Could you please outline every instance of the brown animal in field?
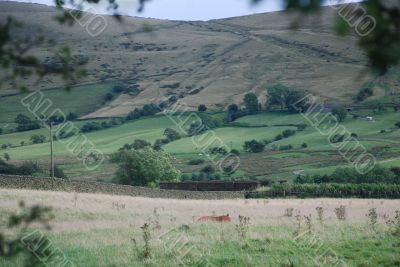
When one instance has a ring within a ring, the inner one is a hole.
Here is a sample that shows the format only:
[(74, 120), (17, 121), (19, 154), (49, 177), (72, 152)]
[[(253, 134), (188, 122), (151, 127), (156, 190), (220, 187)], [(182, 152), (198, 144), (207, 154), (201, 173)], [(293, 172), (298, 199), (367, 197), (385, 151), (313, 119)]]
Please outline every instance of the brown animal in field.
[(204, 216), (199, 218), (198, 221), (199, 222), (222, 222), (220, 223), (227, 222), (231, 222), (231, 219), (228, 213), (227, 215), (219, 216)]

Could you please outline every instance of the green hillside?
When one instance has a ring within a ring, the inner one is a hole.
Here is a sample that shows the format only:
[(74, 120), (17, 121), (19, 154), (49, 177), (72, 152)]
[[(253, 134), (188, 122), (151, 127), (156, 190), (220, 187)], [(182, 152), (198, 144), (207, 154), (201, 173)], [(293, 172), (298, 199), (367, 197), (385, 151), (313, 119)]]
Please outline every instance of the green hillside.
[[(271, 113), (265, 112), (260, 114), (242, 117), (230, 127), (228, 125), (212, 130), (212, 135), (220, 139), (227, 147), (240, 150), (241, 165), (233, 177), (247, 177), (254, 176), (260, 179), (268, 178), (277, 179), (291, 179), (296, 178), (292, 171), (301, 170), (308, 174), (323, 174), (332, 172), (335, 168), (349, 164), (329, 142), (328, 137), (322, 135), (311, 126), (307, 126), (303, 131), (297, 131), (295, 135), (281, 140), (270, 142), (263, 153), (248, 153), (243, 150), (243, 142), (251, 140), (272, 140), (283, 131), (289, 129), (298, 129), (293, 125), (306, 124), (305, 119), (300, 115), (275, 112)], [(400, 120), (400, 115), (396, 112), (387, 111), (373, 116), (375, 121), (369, 122), (363, 117), (354, 118), (350, 115), (343, 124), (351, 133), (356, 133), (361, 144), (374, 154), (378, 161), (389, 166), (397, 166), (400, 162), (400, 130), (393, 125)], [(168, 116), (160, 115), (141, 119), (108, 129), (87, 133), (87, 138), (94, 143), (97, 149), (108, 155), (118, 151), (123, 145), (132, 143), (137, 139), (143, 139), (152, 143), (156, 140), (162, 138), (165, 128), (179, 129)], [(0, 150), (0, 153), (8, 153), (13, 161), (34, 160), (44, 163), (48, 162), (49, 152), (49, 143), (32, 145), (28, 139), (34, 134), (42, 133), (48, 136), (48, 129), (37, 130), (19, 133), (0, 135), (0, 145), (4, 143), (11, 143), (14, 147)], [(173, 163), (184, 173), (190, 173), (198, 171), (208, 163), (207, 152), (196, 146), (191, 137), (185, 137), (162, 147), (176, 158)], [(78, 162), (60, 141), (55, 141), (55, 157), (69, 175), (108, 180), (112, 178), (114, 167), (110, 162), (106, 161), (100, 169), (93, 172), (86, 171), (82, 163)], [(191, 166), (186, 163), (193, 158), (204, 158), (207, 163), (197, 166)], [(293, 147), (288, 150), (281, 151), (277, 148), (290, 145)], [(195, 138), (200, 141), (210, 133), (205, 133)], [(80, 127), (86, 122), (76, 121), (76, 125)], [(21, 141), (25, 142), (24, 146), (19, 145)], [(306, 148), (301, 147), (303, 143), (307, 144)], [(213, 116), (221, 117), (222, 113)], [(387, 130), (383, 134), (380, 130)]]

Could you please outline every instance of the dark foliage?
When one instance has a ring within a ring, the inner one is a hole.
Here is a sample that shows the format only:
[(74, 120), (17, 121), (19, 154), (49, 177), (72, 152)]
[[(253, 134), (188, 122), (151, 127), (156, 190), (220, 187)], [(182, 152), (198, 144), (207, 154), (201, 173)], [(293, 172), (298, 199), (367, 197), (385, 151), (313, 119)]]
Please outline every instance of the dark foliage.
[(17, 123), (17, 126), (16, 131), (20, 132), (24, 131), (28, 131), (37, 129), (41, 129), (40, 124), (37, 120), (33, 120), (27, 116), (19, 113), (15, 119), (15, 123)]
[(199, 112), (203, 112), (207, 111), (207, 109), (206, 105), (202, 104), (198, 106), (198, 110)]
[(258, 153), (263, 151), (265, 147), (265, 144), (263, 142), (255, 141), (257, 140), (252, 140), (250, 141), (246, 141), (244, 145), (244, 149), (245, 151), (254, 153)]

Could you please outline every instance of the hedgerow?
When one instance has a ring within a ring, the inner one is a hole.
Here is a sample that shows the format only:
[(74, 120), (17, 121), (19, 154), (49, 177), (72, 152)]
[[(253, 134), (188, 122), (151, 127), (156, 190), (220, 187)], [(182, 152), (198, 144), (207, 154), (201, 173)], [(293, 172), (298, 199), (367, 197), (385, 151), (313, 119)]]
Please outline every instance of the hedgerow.
[(329, 184), (275, 184), (269, 189), (265, 191), (251, 192), (246, 195), (247, 198), (260, 198), (283, 197), (293, 196), (298, 197), (332, 197), (336, 198), (345, 197), (372, 198), (400, 198), (400, 185), (396, 184), (343, 184), (331, 183)]

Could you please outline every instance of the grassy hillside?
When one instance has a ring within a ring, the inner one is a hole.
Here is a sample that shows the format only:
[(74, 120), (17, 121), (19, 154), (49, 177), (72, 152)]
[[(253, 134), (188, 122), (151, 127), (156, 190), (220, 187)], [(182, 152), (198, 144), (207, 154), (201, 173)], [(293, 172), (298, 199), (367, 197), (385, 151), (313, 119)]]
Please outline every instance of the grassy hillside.
[[(58, 108), (66, 115), (71, 112), (72, 112), (79, 116), (83, 116), (96, 110), (103, 106), (104, 98), (107, 93), (112, 92), (113, 83), (95, 83), (97, 84), (92, 84), (73, 87), (69, 92), (61, 89), (52, 89), (43, 91), (44, 97), (48, 99), (52, 102), (50, 107), (47, 112), (49, 113)], [(5, 130), (10, 130), (15, 127), (14, 120), (18, 114), (23, 114), (33, 118), (32, 114), (22, 105), (21, 100), (29, 94), (21, 94), (1, 96), (0, 99), (0, 127), (5, 127)]]
[[(73, 112), (85, 120), (107, 121), (109, 117), (123, 117), (136, 107), (158, 101), (166, 96), (177, 94), (182, 102), (195, 110), (199, 104), (206, 104), (213, 117), (221, 119), (227, 114), (220, 111), (233, 102), (242, 105), (243, 95), (250, 90), (254, 90), (263, 105), (267, 87), (278, 83), (311, 93), (332, 104), (352, 103), (359, 90), (367, 86), (373, 89), (374, 95), (361, 103), (354, 104), (356, 109), (343, 124), (350, 132), (357, 134), (360, 142), (384, 165), (395, 166), (399, 164), (399, 143), (400, 131), (393, 126), (400, 120), (399, 112), (392, 112), (391, 101), (399, 100), (400, 74), (398, 67), (391, 69), (387, 75), (378, 78), (365, 72), (366, 60), (355, 44), (355, 38), (351, 36), (344, 38), (338, 37), (331, 28), (335, 15), (332, 9), (326, 7), (321, 14), (325, 19), (317, 21), (313, 18), (305, 18), (298, 32), (287, 29), (296, 16), (279, 12), (204, 22), (169, 21), (124, 17), (122, 24), (108, 17), (109, 26), (104, 33), (92, 39), (81, 26), (61, 27), (51, 19), (56, 14), (53, 8), (32, 4), (0, 2), (0, 14), (11, 15), (25, 22), (29, 29), (23, 27), (20, 33), (28, 35), (41, 27), (41, 33), (71, 47), (74, 55), (90, 57), (88, 82), (67, 92), (62, 89), (60, 81), (49, 78), (33, 89), (43, 89), (46, 96), (65, 113)], [(226, 146), (240, 150), (241, 167), (233, 176), (237, 178), (256, 177), (260, 179), (294, 179), (294, 171), (303, 170), (307, 174), (320, 174), (329, 173), (339, 166), (344, 166), (348, 164), (329, 143), (328, 139), (312, 128), (302, 116), (283, 112), (264, 112), (257, 115), (247, 116), (213, 130), (215, 135), (223, 141)], [(48, 167), (49, 155), (48, 137), (46, 143), (33, 145), (29, 138), (36, 133), (48, 136), (48, 130), (42, 129), (19, 133), (10, 133), (15, 128), (14, 119), (19, 113), (30, 115), (20, 103), (22, 96), (11, 87), (1, 93), (13, 94), (0, 96), (0, 127), (4, 129), (0, 139), (0, 145), (11, 144), (9, 148), (0, 150), (0, 156), (8, 153), (14, 163), (32, 159)], [(124, 123), (108, 129), (87, 133), (87, 137), (101, 151), (108, 156), (124, 145), (133, 143), (135, 139), (144, 139), (152, 143), (162, 137), (166, 127), (177, 128), (168, 117), (154, 116)], [(208, 164), (206, 154), (194, 145), (191, 137), (185, 136), (179, 140), (164, 146), (165, 150), (173, 155), (175, 165), (183, 172), (189, 174), (196, 172)], [(95, 172), (88, 172), (60, 142), (55, 141), (55, 160), (69, 175), (78, 179), (108, 180), (113, 176), (116, 166), (107, 160)], [(300, 123), (309, 126), (288, 138), (269, 143), (264, 152), (256, 154), (243, 152), (243, 144), (253, 138), (260, 141), (272, 140), (283, 131), (289, 129), (295, 130)], [(113, 101), (104, 103), (104, 96), (117, 84), (128, 90), (116, 95)], [(39, 47), (34, 52), (45, 61), (48, 54), (49, 47)], [(190, 158), (206, 158), (206, 163), (197, 166), (187, 165)], [(374, 102), (386, 106), (386, 112), (372, 107)], [(152, 33), (143, 33), (143, 24), (152, 27)], [(374, 122), (366, 122), (365, 116), (374, 116)], [(76, 126), (80, 127), (88, 121), (74, 121)], [(293, 147), (285, 151), (278, 148), (289, 144)]]
[[(294, 171), (303, 170), (305, 174), (325, 174), (333, 172), (335, 168), (349, 164), (329, 142), (328, 137), (322, 135), (310, 125), (303, 130), (288, 138), (277, 141), (273, 141), (276, 136), (285, 130), (289, 129), (296, 130), (298, 124), (307, 124), (305, 120), (301, 115), (278, 112), (266, 113), (243, 117), (233, 124), (212, 130), (213, 135), (223, 141), (226, 146), (239, 150), (241, 163), (239, 169), (233, 177), (245, 177), (254, 176), (260, 179), (295, 179)], [(356, 133), (361, 144), (365, 147), (383, 164), (389, 166), (398, 166), (400, 162), (400, 130), (393, 125), (400, 120), (399, 112), (386, 111), (374, 116), (374, 122), (368, 122), (364, 117), (354, 118), (350, 115), (342, 124), (352, 133)], [(162, 138), (165, 128), (171, 128), (178, 129), (171, 119), (165, 116), (157, 116), (144, 118), (115, 127), (85, 134), (87, 138), (94, 143), (97, 149), (108, 155), (114, 153), (125, 144), (131, 144), (137, 139), (143, 139), (152, 143), (156, 140)], [(10, 143), (16, 147), (0, 150), (0, 155), (7, 152), (11, 157), (12, 161), (33, 160), (46, 164), (49, 156), (49, 142), (33, 145), (28, 139), (34, 134), (41, 133), (47, 136), (49, 132), (44, 129), (19, 133), (0, 135), (0, 144)], [(162, 147), (175, 157), (174, 164), (185, 173), (190, 173), (198, 171), (208, 163), (207, 152), (196, 146), (191, 137), (185, 137)], [(77, 179), (103, 179), (108, 180), (112, 177), (116, 166), (107, 161), (97, 170), (93, 172), (87, 171), (81, 162), (77, 161), (60, 141), (56, 141), (54, 146), (56, 160), (70, 176), (81, 177)], [(265, 151), (261, 153), (248, 153), (243, 150), (243, 143), (252, 139), (261, 140), (272, 140), (273, 142), (267, 145)], [(203, 158), (206, 162), (198, 166), (188, 165), (188, 161), (193, 158)], [(287, 145), (291, 145), (292, 149), (282, 151), (275, 149)], [(196, 137), (198, 141), (207, 136), (206, 132), (205, 134)], [(79, 128), (84, 122), (77, 121), (76, 124)], [(221, 117), (223, 112), (212, 116)], [(25, 142), (24, 146), (19, 145), (21, 141)], [(303, 143), (307, 144), (306, 148), (301, 147)]]
[[(21, 29), (23, 34), (28, 35), (33, 32), (39, 32), (63, 45), (68, 45), (76, 56), (90, 57), (88, 82), (121, 81), (127, 86), (136, 86), (140, 90), (132, 94), (123, 94), (108, 106), (91, 114), (87, 117), (105, 117), (125, 115), (134, 108), (172, 94), (180, 95), (183, 101), (193, 109), (202, 103), (215, 110), (223, 109), (232, 102), (240, 103), (244, 93), (253, 89), (261, 98), (265, 98), (265, 87), (278, 83), (310, 92), (332, 102), (350, 103), (360, 88), (372, 84), (381, 95), (391, 94), (386, 89), (398, 94), (400, 85), (398, 69), (394, 69), (385, 76), (378, 79), (366, 71), (366, 59), (356, 45), (354, 36), (338, 37), (333, 30), (335, 11), (330, 8), (325, 8), (319, 17), (306, 18), (298, 31), (289, 30), (289, 25), (296, 19), (296, 15), (290, 15), (280, 12), (203, 22), (167, 21), (124, 17), (122, 24), (111, 18), (107, 18), (109, 26), (99, 37), (92, 38), (87, 34), (84, 28), (77, 25), (73, 27), (62, 27), (52, 20), (55, 14), (55, 9), (41, 5), (6, 2), (1, 2), (0, 7), (1, 18), (11, 15), (30, 26)], [(53, 88), (61, 85), (60, 81), (50, 78), (38, 85), (38, 89)], [(45, 60), (48, 55), (48, 47), (41, 47), (35, 50), (35, 54)], [(152, 28), (152, 33), (142, 33), (144, 23)], [(25, 81), (29, 86), (32, 81)]]

